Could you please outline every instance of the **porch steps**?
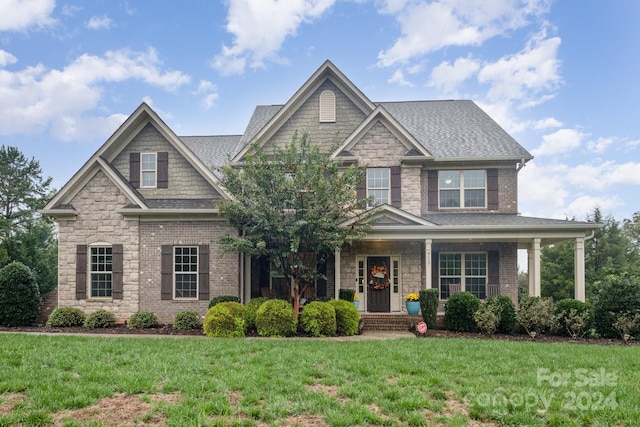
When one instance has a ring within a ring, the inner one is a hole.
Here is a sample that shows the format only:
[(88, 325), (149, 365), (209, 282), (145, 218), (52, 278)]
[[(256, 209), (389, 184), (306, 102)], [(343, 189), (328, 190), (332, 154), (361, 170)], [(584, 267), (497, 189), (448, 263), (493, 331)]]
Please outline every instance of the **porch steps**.
[(418, 322), (422, 321), (421, 315), (411, 316), (405, 313), (369, 313), (363, 312), (361, 315), (361, 327), (363, 330), (390, 331), (406, 331), (412, 329)]

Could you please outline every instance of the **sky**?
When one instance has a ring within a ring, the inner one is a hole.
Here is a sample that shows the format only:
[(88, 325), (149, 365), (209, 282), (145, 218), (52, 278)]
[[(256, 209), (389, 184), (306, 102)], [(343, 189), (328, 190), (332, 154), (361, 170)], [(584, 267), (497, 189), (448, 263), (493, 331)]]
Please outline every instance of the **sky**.
[(242, 134), (256, 105), (284, 104), (324, 61), (330, 59), (372, 102), (444, 99), (472, 99), (535, 157), (519, 172), (519, 211), (525, 216), (585, 220), (595, 207), (619, 221), (639, 211), (640, 169), (640, 3), (636, 0), (431, 0), (228, 0), (224, 1), (192, 0), (185, 2), (158, 0), (0, 0), (0, 145), (18, 147), (22, 153), (39, 161), (45, 177), (53, 177), (53, 186), (59, 190), (144, 100), (179, 136)]

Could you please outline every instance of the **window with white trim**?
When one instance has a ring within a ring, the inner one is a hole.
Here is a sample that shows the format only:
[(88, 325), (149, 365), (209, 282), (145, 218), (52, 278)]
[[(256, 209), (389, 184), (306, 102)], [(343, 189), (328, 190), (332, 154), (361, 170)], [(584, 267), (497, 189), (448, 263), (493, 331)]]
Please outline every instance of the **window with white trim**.
[(319, 122), (336, 122), (336, 110), (335, 95), (333, 91), (329, 90), (325, 90), (320, 94), (319, 101)]
[(370, 202), (370, 206), (374, 206), (386, 203), (389, 203), (390, 197), (390, 168), (367, 168), (367, 197), (372, 197), (374, 201)]
[(155, 188), (157, 185), (157, 153), (141, 153), (141, 187), (146, 188)]
[(112, 298), (113, 279), (112, 274), (113, 259), (111, 246), (92, 246), (90, 249), (90, 298)]
[(482, 208), (486, 207), (486, 170), (443, 170), (438, 172), (439, 204), (440, 208)]
[(487, 253), (483, 252), (475, 253), (440, 253), (439, 266), (440, 288), (440, 299), (447, 299), (452, 295), (453, 289), (457, 288), (463, 292), (469, 292), (481, 299), (486, 299), (486, 287), (488, 274), (487, 265)]
[(174, 249), (174, 299), (198, 299), (198, 248), (195, 246), (176, 246)]

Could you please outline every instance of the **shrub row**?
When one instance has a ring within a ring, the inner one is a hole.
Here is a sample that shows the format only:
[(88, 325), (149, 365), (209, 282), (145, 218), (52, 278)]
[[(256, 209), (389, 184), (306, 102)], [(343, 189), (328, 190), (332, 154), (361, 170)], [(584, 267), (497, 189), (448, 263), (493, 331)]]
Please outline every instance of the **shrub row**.
[[(112, 312), (102, 309), (96, 311), (86, 316), (84, 312), (81, 308), (62, 306), (53, 310), (48, 319), (47, 325), (53, 327), (76, 327), (81, 326), (90, 329), (115, 327), (117, 323), (116, 317)], [(153, 312), (147, 311), (140, 311), (133, 314), (127, 322), (128, 329), (135, 329), (154, 328), (159, 326), (157, 318)], [(196, 311), (185, 310), (175, 315), (173, 329), (183, 330), (196, 329), (200, 327), (199, 315)]]
[[(555, 302), (550, 298), (536, 297), (526, 297), (521, 299), (517, 311), (510, 298), (503, 296), (493, 296), (481, 301), (469, 292), (460, 292), (453, 295), (446, 301), (444, 319), (445, 327), (450, 330), (464, 332), (479, 331), (485, 334), (491, 334), (495, 332), (510, 333), (517, 327), (534, 337), (538, 334), (551, 333), (577, 338), (584, 337), (587, 333), (608, 338), (621, 337), (627, 340), (640, 335), (640, 279), (627, 277), (609, 276), (601, 283), (592, 304), (572, 299), (566, 299)], [(421, 292), (421, 301), (425, 323), (429, 317), (425, 316), (425, 312), (433, 314), (435, 303), (432, 296), (428, 291)]]

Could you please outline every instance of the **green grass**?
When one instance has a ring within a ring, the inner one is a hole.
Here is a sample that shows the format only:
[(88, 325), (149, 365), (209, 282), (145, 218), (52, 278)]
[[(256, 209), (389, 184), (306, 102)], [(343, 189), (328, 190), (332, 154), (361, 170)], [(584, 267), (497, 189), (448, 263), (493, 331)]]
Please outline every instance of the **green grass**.
[[(4, 334), (0, 336), (0, 426), (11, 425), (39, 426), (53, 423), (56, 414), (98, 404), (100, 400), (122, 393), (151, 404), (152, 409), (136, 421), (140, 423), (159, 417), (168, 425), (255, 426), (302, 425), (306, 422), (334, 426), (367, 425), (395, 426), (468, 425), (473, 418), (489, 425), (575, 426), (640, 425), (640, 346), (605, 346), (433, 338), (368, 341), (346, 341), (311, 339), (244, 339), (95, 337)], [(67, 426), (106, 425), (98, 420), (67, 421)], [(155, 397), (172, 393), (181, 397), (173, 401), (157, 401)]]

